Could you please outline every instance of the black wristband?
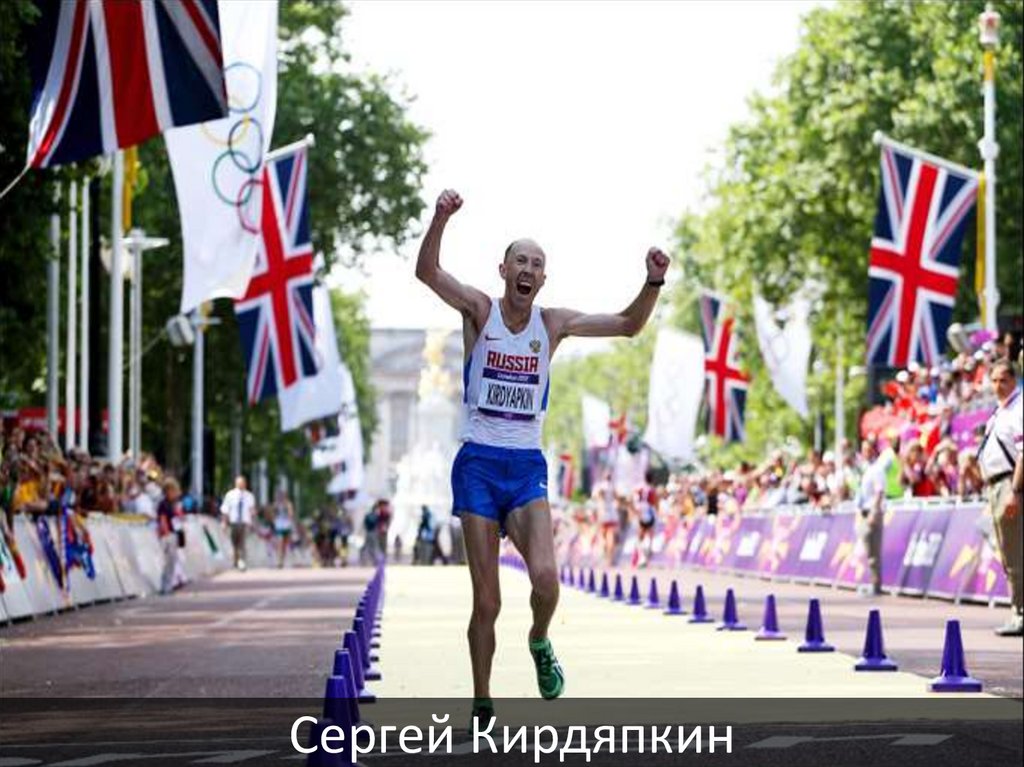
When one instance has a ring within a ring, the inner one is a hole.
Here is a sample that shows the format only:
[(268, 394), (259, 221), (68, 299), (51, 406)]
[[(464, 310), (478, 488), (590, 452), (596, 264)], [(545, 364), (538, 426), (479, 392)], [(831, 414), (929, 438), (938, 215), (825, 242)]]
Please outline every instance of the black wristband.
[(646, 284), (651, 287), (662, 287), (665, 283), (665, 279), (663, 278), (659, 281), (657, 281), (648, 279)]

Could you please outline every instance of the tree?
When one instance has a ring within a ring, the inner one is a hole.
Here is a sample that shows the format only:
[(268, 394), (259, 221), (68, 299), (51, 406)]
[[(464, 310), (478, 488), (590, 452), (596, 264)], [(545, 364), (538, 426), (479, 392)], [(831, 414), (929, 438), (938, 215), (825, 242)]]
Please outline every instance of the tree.
[[(952, 3), (856, 0), (814, 10), (805, 17), (799, 48), (779, 64), (771, 93), (752, 96), (749, 119), (729, 130), (723, 162), (707, 172), (709, 208), (703, 213), (683, 212), (676, 227), (676, 260), (684, 277), (668, 295), (674, 306), (669, 322), (692, 332), (699, 330), (694, 298), (702, 285), (730, 294), (738, 319), (744, 363), (754, 376), (747, 400), (747, 442), (727, 449), (713, 442), (708, 455), (716, 462), (761, 458), (768, 446), (781, 444), (788, 435), (809, 438), (812, 430), (775, 393), (760, 358), (754, 334), (752, 300), (755, 291), (777, 304), (809, 280), (825, 288), (812, 318), (816, 366), (808, 385), (812, 411), (831, 412), (838, 339), (843, 339), (843, 369), (864, 363), (868, 250), (878, 193), (878, 149), (870, 139), (876, 130), (968, 166), (981, 168), (976, 142), (982, 136), (981, 57), (976, 21), (985, 4), (979, 0)], [(1024, 181), (1021, 162), (1022, 64), (1022, 5), (1018, 2), (996, 2), (1003, 26), (998, 54), (998, 138), (997, 235), (1002, 315), (1019, 316), (1022, 308), (1021, 261)], [(967, 236), (955, 317), (966, 321), (978, 316), (974, 293), (974, 246)], [(585, 367), (593, 382), (605, 382), (621, 361), (615, 352), (572, 363), (571, 372)], [(864, 400), (864, 378), (848, 383), (845, 405), (849, 436), (854, 434), (856, 410)], [(549, 436), (578, 439), (578, 423), (551, 417)], [(553, 399), (555, 407), (577, 407), (582, 383), (567, 375), (571, 390)]]
[[(49, 238), (49, 216), (56, 208), (53, 201), (53, 187), (42, 174), (29, 172), (0, 204), (0, 319), (0, 408), (22, 404), (31, 391), (41, 391), (45, 384), (46, 282), (47, 265), (52, 253)], [(0, 187), (4, 187), (24, 169), (30, 90), (30, 78), (25, 62), (24, 30), (39, 14), (31, 0), (13, 0), (0, 4), (0, 100), (5, 106), (0, 112)]]
[[(688, 284), (711, 284), (733, 296), (741, 324), (750, 330), (744, 359), (755, 374), (748, 401), (748, 454), (761, 454), (767, 442), (802, 427), (773, 391), (753, 340), (751, 298), (756, 290), (774, 303), (783, 300), (809, 279), (825, 289), (812, 320), (818, 369), (809, 382), (812, 407), (830, 412), (837, 341), (843, 339), (843, 368), (863, 363), (866, 314), (867, 256), (878, 192), (878, 148), (870, 141), (875, 130), (970, 167), (981, 167), (976, 142), (982, 135), (981, 54), (975, 23), (984, 3), (855, 2), (814, 10), (805, 17), (800, 48), (777, 67), (774, 94), (753, 97), (750, 120), (731, 129), (722, 166), (711, 170), (708, 183), (713, 206), (703, 215), (683, 215), (677, 233), (690, 246)], [(995, 3), (1003, 19), (1002, 43), (998, 52), (998, 140), (1000, 145), (997, 232), (1001, 315), (1021, 314), (1022, 183), (1021, 142), (1022, 9), (1020, 3)], [(955, 317), (966, 321), (978, 316), (974, 291), (974, 245), (967, 236)], [(863, 378), (847, 389), (846, 410), (851, 416), (864, 395)], [(856, 419), (847, 418), (851, 436)]]
[[(424, 205), (419, 194), (426, 167), (421, 151), (428, 133), (405, 116), (409, 98), (389, 78), (352, 72), (341, 39), (346, 11), (342, 3), (285, 0), (280, 4), (278, 100), (273, 146), (286, 145), (312, 131), (317, 136), (308, 171), (314, 248), (324, 256), (328, 268), (339, 260), (354, 265), (381, 249), (394, 249), (408, 237)], [(133, 208), (134, 224), (171, 240), (168, 246), (146, 256), (143, 339), (149, 351), (144, 361), (143, 448), (154, 452), (173, 472), (186, 475), (191, 383), (191, 349), (172, 347), (161, 335), (165, 322), (178, 311), (182, 276), (181, 234), (173, 183), (162, 138), (140, 146), (141, 174)], [(53, 178), (85, 171), (82, 167), (29, 173), (4, 205), (0, 228), (0, 268), (4, 275), (0, 315), (0, 392), (12, 406), (41, 400), (31, 387), (45, 372), (45, 311), (48, 228)], [(257, 458), (267, 457), (272, 475), (283, 473), (304, 483), (304, 501), (315, 502), (328, 478), (309, 469), (308, 448), (302, 431), (280, 434), (276, 404), (267, 402), (248, 409), (244, 404), (245, 374), (232, 303), (220, 300), (212, 305), (212, 316), (220, 322), (206, 333), (206, 426), (213, 431), (216, 463), (215, 490), (229, 483), (231, 427), (240, 420), (244, 429), (243, 467), (248, 469)], [(0, 91), (6, 107), (0, 122), (0, 178), (13, 178), (24, 164), (30, 84), (24, 63), (25, 33), (37, 13), (30, 0), (0, 3)], [(368, 325), (360, 296), (335, 292), (333, 299), (341, 352), (354, 375), (365, 445), (369, 451), (376, 419), (368, 367)], [(109, 220), (109, 176), (100, 199), (101, 221)], [(95, 275), (106, 291), (107, 275)], [(105, 326), (105, 313), (93, 316)]]

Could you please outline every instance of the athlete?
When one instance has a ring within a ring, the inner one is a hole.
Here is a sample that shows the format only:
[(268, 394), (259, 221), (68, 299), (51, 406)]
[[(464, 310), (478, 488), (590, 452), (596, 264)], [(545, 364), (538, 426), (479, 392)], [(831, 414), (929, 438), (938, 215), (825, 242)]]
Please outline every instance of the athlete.
[(532, 586), (531, 603), (533, 621), (527, 643), (535, 664), (540, 695), (547, 700), (561, 696), (566, 681), (547, 634), (559, 595), (552, 523), (547, 497), (547, 466), (540, 448), (542, 425), (547, 404), (549, 362), (561, 340), (571, 336), (604, 337), (636, 335), (644, 326), (655, 306), (670, 260), (660, 249), (651, 248), (646, 255), (647, 278), (635, 300), (618, 314), (587, 314), (567, 309), (540, 309), (534, 302), (545, 281), (546, 254), (530, 239), (515, 240), (508, 246), (498, 269), (505, 286), (500, 299), (460, 282), (441, 268), (439, 261), (442, 235), (449, 220), (464, 204), (457, 191), (442, 191), (418, 256), (416, 276), (462, 315), (465, 357), (463, 442), (452, 466), (453, 511), (461, 520), (473, 590), (473, 603), (468, 634), (474, 689), (473, 717), (486, 723), (495, 715), (490, 689), (491, 664), (495, 648), (495, 624), (500, 607), (498, 563), (500, 534), (507, 533), (525, 561)]

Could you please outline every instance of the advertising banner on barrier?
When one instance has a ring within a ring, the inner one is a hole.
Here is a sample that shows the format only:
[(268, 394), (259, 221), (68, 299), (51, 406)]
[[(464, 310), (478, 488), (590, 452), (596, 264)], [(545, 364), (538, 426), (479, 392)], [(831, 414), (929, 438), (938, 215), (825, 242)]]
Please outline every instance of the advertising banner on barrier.
[(815, 579), (827, 568), (828, 560), (824, 559), (834, 519), (830, 516), (810, 516), (805, 520), (803, 537), (800, 542), (793, 565), (794, 570), (793, 574), (794, 580), (809, 582)]
[(882, 544), (882, 584), (885, 589), (895, 589), (899, 587), (903, 558), (916, 525), (919, 509), (911, 507), (886, 510), (885, 517)]
[(757, 560), (765, 537), (765, 531), (769, 525), (769, 519), (764, 516), (749, 516), (742, 518), (739, 529), (734, 535), (734, 543), (724, 563), (726, 568), (742, 571), (755, 571)]
[(698, 519), (690, 531), (690, 535), (685, 554), (685, 563), (692, 565), (701, 565), (701, 551), (709, 537), (713, 537), (714, 529), (714, 521), (706, 517)]
[(725, 567), (735, 542), (736, 535), (742, 522), (742, 517), (737, 514), (720, 515), (715, 521), (713, 534), (710, 545), (702, 548), (702, 564), (706, 567), (713, 569)]
[(979, 539), (976, 544), (978, 551), (977, 565), (967, 581), (962, 596), (979, 601), (994, 601), (1007, 604), (1009, 591), (1004, 569), (1000, 561), (991, 524), (991, 518), (985, 511), (979, 515)]
[[(864, 524), (858, 512), (842, 510), (834, 514), (811, 514), (787, 507), (766, 513), (668, 519), (656, 534), (652, 564), (669, 569), (686, 565), (757, 574), (761, 576), (851, 587), (869, 583), (870, 577), (862, 536)], [(1004, 572), (996, 553), (991, 520), (979, 503), (898, 506), (887, 510), (883, 538), (883, 585), (896, 593), (1007, 603), (1008, 590)], [(599, 536), (589, 527), (580, 533), (561, 536), (558, 543), (559, 561), (577, 566), (598, 566), (603, 561), (603, 545)], [(629, 528), (620, 556), (620, 564), (630, 564), (638, 544), (634, 528)]]
[(779, 562), (775, 574), (780, 577), (793, 578), (799, 573), (799, 558), (802, 548), (804, 539), (812, 518), (806, 515), (794, 515), (786, 538), (785, 555)]
[(977, 566), (981, 548), (982, 537), (978, 526), (981, 512), (977, 506), (967, 507), (960, 506), (952, 510), (945, 536), (945, 542), (939, 552), (931, 572), (927, 590), (928, 595), (949, 598), (955, 598), (963, 589)]
[(927, 589), (935, 563), (942, 548), (951, 515), (951, 508), (923, 508), (918, 514), (914, 529), (908, 541), (902, 561), (898, 584), (900, 593), (923, 595)]
[(767, 516), (768, 522), (765, 527), (765, 539), (757, 556), (756, 569), (761, 575), (767, 577), (773, 577), (779, 573), (782, 565), (789, 556), (793, 538), (798, 526), (798, 517), (780, 512)]

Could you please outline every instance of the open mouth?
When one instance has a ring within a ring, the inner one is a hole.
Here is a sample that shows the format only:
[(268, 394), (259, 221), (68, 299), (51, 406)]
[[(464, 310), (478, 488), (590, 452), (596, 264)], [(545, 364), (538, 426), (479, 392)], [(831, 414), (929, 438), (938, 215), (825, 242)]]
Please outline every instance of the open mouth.
[(532, 292), (533, 286), (531, 283), (524, 281), (519, 281), (516, 286), (517, 292), (521, 295), (528, 295)]

